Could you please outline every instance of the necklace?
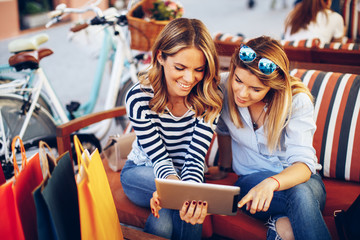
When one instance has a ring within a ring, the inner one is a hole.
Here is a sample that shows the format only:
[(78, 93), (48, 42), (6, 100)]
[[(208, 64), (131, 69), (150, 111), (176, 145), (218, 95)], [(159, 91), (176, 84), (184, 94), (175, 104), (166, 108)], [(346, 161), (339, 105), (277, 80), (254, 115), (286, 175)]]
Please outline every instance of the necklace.
[(252, 122), (253, 126), (253, 128), (255, 131), (258, 127), (257, 121), (258, 123), (258, 121), (261, 117), (264, 111), (264, 108), (263, 108), (259, 116), (256, 121), (254, 121)]

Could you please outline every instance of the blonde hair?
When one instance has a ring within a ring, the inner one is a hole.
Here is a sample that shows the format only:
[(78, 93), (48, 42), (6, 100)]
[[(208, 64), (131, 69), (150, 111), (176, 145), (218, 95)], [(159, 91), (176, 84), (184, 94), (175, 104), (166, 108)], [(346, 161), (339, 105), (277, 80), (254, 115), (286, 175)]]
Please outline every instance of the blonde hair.
[[(266, 36), (262, 36), (251, 40), (246, 43), (246, 45), (254, 50), (258, 57), (251, 63), (244, 64), (239, 57), (240, 46), (235, 52), (232, 57), (230, 67), (230, 73), (227, 87), (228, 91), (228, 97), (230, 116), (233, 123), (239, 128), (243, 126), (238, 109), (234, 99), (231, 82), (236, 68), (242, 68), (248, 70), (258, 78), (265, 86), (270, 87), (269, 91), (263, 100), (267, 105), (267, 109), (265, 117), (264, 128), (268, 143), (268, 148), (271, 152), (280, 146), (280, 141), (281, 133), (291, 115), (292, 101), (293, 94), (294, 95), (301, 92), (306, 93), (312, 101), (313, 98), (308, 88), (302, 83), (300, 79), (294, 77), (289, 74), (289, 61), (282, 47), (279, 42)], [(258, 60), (263, 57), (264, 57), (274, 62), (278, 67), (274, 72), (268, 75), (263, 74), (258, 68)]]
[(140, 83), (147, 85), (151, 85), (154, 91), (154, 96), (150, 101), (150, 107), (154, 112), (163, 113), (168, 102), (166, 83), (164, 77), (164, 72), (163, 68), (157, 60), (157, 54), (161, 53), (164, 60), (169, 56), (174, 55), (180, 51), (187, 48), (194, 47), (202, 51), (206, 59), (206, 65), (203, 80), (198, 83), (191, 91), (185, 100), (185, 104), (192, 107), (196, 117), (202, 116), (206, 122), (213, 122), (220, 112), (222, 107), (222, 97), (218, 87), (220, 82), (219, 71), (219, 65), (217, 52), (214, 43), (210, 34), (205, 26), (201, 21), (196, 19), (179, 18), (173, 20), (167, 24), (157, 38), (152, 48), (152, 59), (151, 66), (147, 72), (140, 76)]

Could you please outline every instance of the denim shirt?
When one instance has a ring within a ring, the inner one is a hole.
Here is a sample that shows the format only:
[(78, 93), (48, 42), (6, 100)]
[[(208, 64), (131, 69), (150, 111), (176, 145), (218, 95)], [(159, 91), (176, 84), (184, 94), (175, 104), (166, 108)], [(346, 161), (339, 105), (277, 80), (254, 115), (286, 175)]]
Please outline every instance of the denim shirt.
[(219, 135), (230, 135), (232, 140), (231, 142), (233, 163), (232, 163), (233, 169), (237, 175), (245, 175), (262, 171), (271, 171), (279, 173), (284, 169), (296, 162), (303, 162), (308, 166), (312, 173), (316, 173), (316, 170), (321, 169), (321, 165), (317, 163), (317, 158), (315, 154), (315, 150), (312, 144), (313, 140), (313, 136), (316, 129), (316, 125), (314, 119), (314, 106), (307, 94), (303, 93), (299, 93), (293, 96), (292, 107), (292, 112), (288, 123), (282, 132), (280, 142), (280, 148), (270, 152), (267, 147), (267, 140), (263, 126), (255, 130), (253, 129), (251, 116), (247, 107), (238, 107), (243, 124), (243, 128), (237, 128), (232, 122), (230, 118), (227, 94), (225, 87), (228, 75), (222, 75), (224, 98), (223, 108), (216, 130)]

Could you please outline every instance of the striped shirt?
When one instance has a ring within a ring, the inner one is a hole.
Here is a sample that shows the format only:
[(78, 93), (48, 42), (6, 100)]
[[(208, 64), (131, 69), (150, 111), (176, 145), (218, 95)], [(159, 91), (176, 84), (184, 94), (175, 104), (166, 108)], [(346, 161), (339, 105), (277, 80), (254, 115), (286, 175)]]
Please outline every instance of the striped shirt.
[[(151, 110), (149, 106), (149, 102), (154, 95), (153, 90), (150, 86), (144, 86), (136, 83), (129, 91), (126, 97), (126, 105), (127, 113), (136, 134), (137, 140), (133, 145), (132, 151), (142, 151), (150, 160), (154, 169), (155, 178), (165, 178), (170, 175), (177, 175), (181, 180), (188, 181), (203, 182), (205, 156), (208, 150), (216, 125), (217, 119), (213, 125), (206, 123), (202, 117), (195, 117), (195, 112), (190, 110), (180, 117), (176, 117), (168, 111), (162, 114), (157, 113)], [(138, 159), (134, 159), (135, 154), (130, 153), (133, 159), (128, 158), (138, 164), (145, 164), (145, 161), (139, 163)]]

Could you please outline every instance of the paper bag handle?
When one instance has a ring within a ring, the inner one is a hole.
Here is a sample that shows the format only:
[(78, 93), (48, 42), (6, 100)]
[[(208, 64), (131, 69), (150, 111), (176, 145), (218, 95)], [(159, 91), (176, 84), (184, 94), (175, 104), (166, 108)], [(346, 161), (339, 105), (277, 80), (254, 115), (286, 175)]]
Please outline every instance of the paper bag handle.
[(21, 153), (22, 160), (22, 164), (21, 168), (23, 169), (26, 167), (27, 157), (26, 159), (25, 147), (24, 147), (22, 139), (21, 140), (20, 136), (15, 136), (12, 142), (12, 152), (13, 158), (14, 172), (15, 180), (20, 171), (20, 170), (16, 160), (16, 144), (17, 140), (19, 140), (19, 144)]
[[(56, 158), (52, 151), (52, 150), (49, 145), (45, 142), (44, 141), (40, 141), (39, 144), (39, 157), (42, 164), (42, 172), (44, 180), (46, 177), (47, 176), (51, 177), (51, 173), (49, 167), (49, 162), (47, 161), (52, 161), (56, 167), (57, 163), (55, 160)], [(50, 157), (50, 159), (48, 159), (47, 155), (46, 148), (48, 149)]]
[[(80, 166), (83, 166), (85, 172), (88, 176), (88, 167), (86, 163), (84, 161), (82, 157), (82, 153), (84, 152), (84, 149), (77, 135), (74, 135), (74, 144), (77, 157), (77, 161), (79, 169), (80, 169)], [(89, 164), (90, 160), (87, 154), (84, 154), (86, 159)]]

